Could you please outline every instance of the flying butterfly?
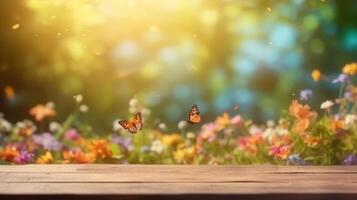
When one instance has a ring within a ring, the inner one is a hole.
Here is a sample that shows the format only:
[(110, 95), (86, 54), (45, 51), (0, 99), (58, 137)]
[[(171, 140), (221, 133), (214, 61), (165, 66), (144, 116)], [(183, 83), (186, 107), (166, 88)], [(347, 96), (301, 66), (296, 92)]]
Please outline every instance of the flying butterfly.
[(118, 122), (121, 126), (132, 134), (138, 133), (137, 132), (138, 130), (142, 130), (143, 126), (142, 117), (140, 112), (136, 113), (135, 112), (133, 119), (131, 120), (121, 120)]
[(195, 104), (194, 104), (191, 109), (188, 116), (188, 120), (187, 121), (192, 124), (196, 124), (200, 123), (201, 119), (200, 112), (197, 105)]

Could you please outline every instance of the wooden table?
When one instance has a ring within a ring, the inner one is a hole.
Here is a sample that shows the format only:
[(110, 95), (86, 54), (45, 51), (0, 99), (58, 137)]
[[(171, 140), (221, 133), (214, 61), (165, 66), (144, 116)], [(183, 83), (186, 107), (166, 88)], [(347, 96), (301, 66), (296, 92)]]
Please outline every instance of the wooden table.
[(64, 199), (64, 197), (71, 199), (116, 199), (120, 200), (125, 199), (201, 199), (205, 200), (210, 199), (290, 199), (357, 199), (357, 167), (349, 166), (273, 166), (269, 165), (255, 166), (210, 166), (144, 165), (23, 165), (21, 166), (0, 166), (0, 199)]

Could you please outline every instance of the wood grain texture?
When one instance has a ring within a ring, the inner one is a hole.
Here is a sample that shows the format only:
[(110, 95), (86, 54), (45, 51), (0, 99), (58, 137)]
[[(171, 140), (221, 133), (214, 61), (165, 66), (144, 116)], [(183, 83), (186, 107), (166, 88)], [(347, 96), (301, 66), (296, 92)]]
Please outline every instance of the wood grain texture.
[(334, 194), (357, 195), (357, 167), (349, 166), (274, 166), (270, 165), (252, 166), (194, 166), (160, 165), (24, 165), (20, 166), (0, 166), (0, 195), (116, 195), (193, 195), (197, 194), (206, 195), (251, 195), (278, 194), (300, 194), (323, 195)]

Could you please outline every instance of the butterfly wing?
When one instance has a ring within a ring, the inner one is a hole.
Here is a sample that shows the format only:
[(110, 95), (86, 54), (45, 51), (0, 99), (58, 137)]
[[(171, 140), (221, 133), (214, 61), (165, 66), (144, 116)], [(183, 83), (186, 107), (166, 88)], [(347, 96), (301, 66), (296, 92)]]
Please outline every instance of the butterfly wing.
[(142, 116), (140, 112), (136, 113), (134, 116), (133, 123), (138, 130), (142, 130), (143, 126)]
[(120, 120), (118, 123), (125, 129), (131, 133), (133, 134), (137, 132), (137, 129), (135, 125), (133, 125), (135, 124), (127, 120)]
[(198, 109), (198, 106), (195, 104), (194, 104), (191, 109), (189, 113), (188, 120), (186, 120), (190, 123), (195, 124), (200, 123), (201, 119), (200, 112)]

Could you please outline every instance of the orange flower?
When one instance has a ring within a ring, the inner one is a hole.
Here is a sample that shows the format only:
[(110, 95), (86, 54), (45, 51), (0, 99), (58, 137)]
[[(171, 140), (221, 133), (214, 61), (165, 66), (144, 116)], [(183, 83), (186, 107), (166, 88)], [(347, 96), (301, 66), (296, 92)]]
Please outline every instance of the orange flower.
[(65, 161), (63, 162), (68, 163), (74, 163), (83, 164), (90, 163), (94, 162), (95, 159), (93, 154), (86, 154), (81, 151), (81, 150), (78, 150), (74, 151), (64, 151), (63, 153), (63, 157)]
[(302, 120), (298, 120), (294, 126), (293, 129), (294, 131), (300, 134), (304, 134), (305, 130), (309, 128), (310, 124), (310, 120), (308, 119), (300, 119)]
[(54, 160), (52, 155), (51, 152), (47, 151), (44, 155), (40, 156), (36, 161), (37, 164), (49, 164), (53, 163)]
[(262, 134), (255, 134), (255, 135), (239, 137), (237, 141), (238, 149), (246, 152), (252, 155), (254, 155), (256, 154), (258, 150), (258, 146), (263, 143), (263, 138)]
[(322, 80), (323, 77), (320, 71), (315, 69), (315, 70), (312, 71), (311, 76), (314, 81), (317, 82), (321, 80)]
[(4, 149), (0, 151), (0, 157), (1, 159), (9, 162), (13, 162), (15, 158), (19, 156), (20, 153), (19, 152), (16, 146), (11, 145), (7, 145)]
[(56, 111), (48, 105), (39, 104), (30, 109), (30, 115), (34, 116), (37, 121), (41, 121), (46, 118), (48, 117), (52, 117), (56, 116)]
[(171, 147), (177, 145), (181, 140), (181, 136), (179, 134), (175, 133), (176, 134), (166, 134), (161, 136), (161, 140), (164, 145), (168, 147)]
[(291, 106), (290, 104), (289, 110), (290, 114), (291, 114), (295, 117), (299, 119), (308, 119), (314, 117), (316, 114), (309, 109), (311, 108), (307, 105), (306, 105), (298, 104), (300, 103), (296, 100), (293, 100)]
[(94, 140), (90, 143), (89, 148), (92, 152), (93, 153), (95, 158), (98, 159), (103, 159), (110, 158), (112, 156), (112, 152), (111, 151), (108, 147), (108, 142), (104, 139), (97, 139), (99, 140)]
[(334, 119), (330, 119), (329, 124), (330, 124), (330, 128), (334, 131), (338, 131), (339, 130), (344, 129), (344, 121), (342, 120)]
[(352, 75), (350, 76), (355, 75), (357, 74), (357, 63), (355, 62), (353, 63), (347, 64), (343, 67), (342, 72), (345, 74)]
[(306, 146), (314, 147), (320, 144), (322, 140), (322, 138), (317, 136), (306, 135), (304, 136), (303, 137), (304, 144), (308, 145)]

